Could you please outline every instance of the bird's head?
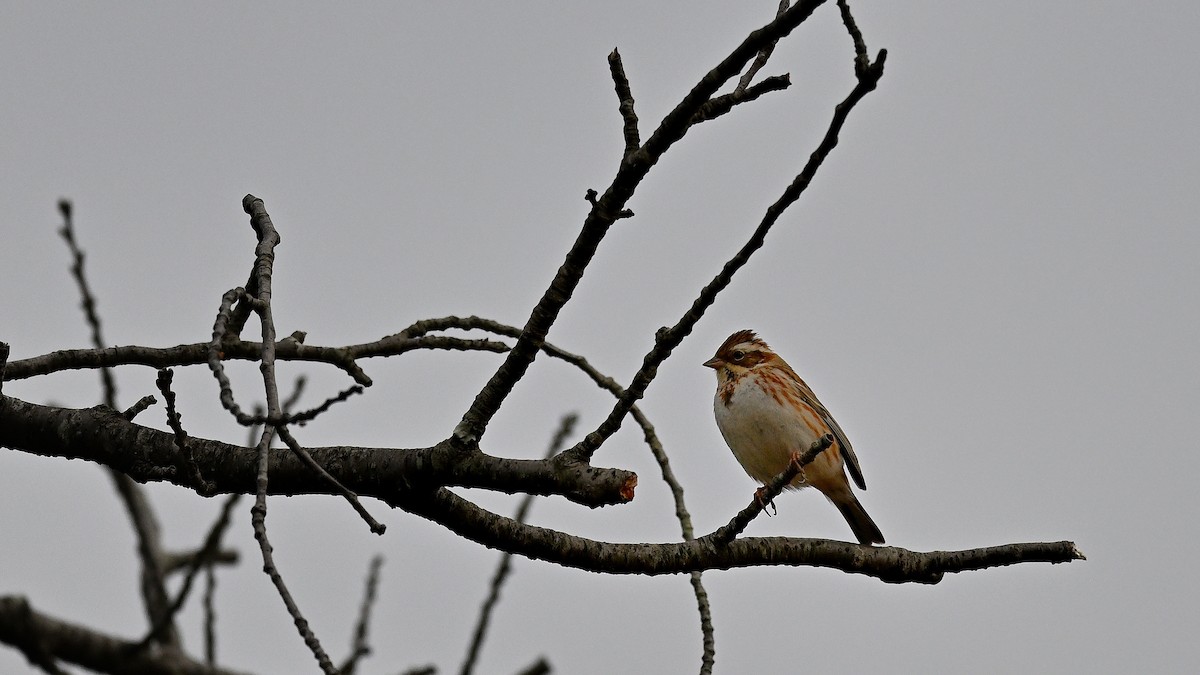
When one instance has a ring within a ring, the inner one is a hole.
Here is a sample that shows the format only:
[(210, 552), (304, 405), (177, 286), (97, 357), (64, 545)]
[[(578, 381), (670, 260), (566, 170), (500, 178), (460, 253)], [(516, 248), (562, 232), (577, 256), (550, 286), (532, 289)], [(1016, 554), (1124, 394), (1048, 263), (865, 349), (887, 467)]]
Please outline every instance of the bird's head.
[(748, 372), (760, 363), (767, 362), (777, 358), (766, 343), (751, 330), (741, 330), (733, 334), (722, 343), (713, 357), (702, 365), (715, 369), (721, 382), (735, 379)]

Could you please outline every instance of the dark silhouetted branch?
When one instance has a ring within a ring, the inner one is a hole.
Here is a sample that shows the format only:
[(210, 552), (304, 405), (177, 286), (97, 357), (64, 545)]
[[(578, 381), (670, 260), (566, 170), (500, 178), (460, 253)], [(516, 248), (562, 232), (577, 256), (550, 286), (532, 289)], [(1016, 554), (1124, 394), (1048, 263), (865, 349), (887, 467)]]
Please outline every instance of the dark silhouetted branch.
[(938, 583), (946, 574), (1030, 562), (1058, 563), (1084, 559), (1082, 553), (1069, 541), (1012, 544), (960, 551), (917, 552), (895, 547), (875, 547), (824, 539), (772, 537), (742, 537), (722, 545), (713, 533), (684, 543), (615, 543), (596, 541), (550, 529), (520, 523), (481, 508), (443, 488), (430, 495), (414, 495), (394, 505), (438, 523), (465, 538), (493, 548), (552, 563), (598, 573), (660, 575), (741, 567), (777, 565), (826, 567), (896, 583)]
[[(141, 589), (148, 620), (152, 626), (164, 621), (168, 622), (159, 633), (159, 639), (163, 644), (174, 647), (179, 645), (179, 636), (175, 627), (169, 623), (170, 615), (162, 563), (163, 555), (159, 525), (148, 498), (140, 486), (126, 475), (110, 468), (109, 475), (120, 498), (128, 511), (137, 539), (142, 568)], [(67, 244), (73, 259), (71, 270), (82, 298), (81, 305), (92, 334), (92, 341), (97, 350), (104, 347), (101, 322), (85, 271), (85, 255), (75, 239), (71, 203), (62, 199), (58, 206), (65, 222), (59, 232)], [(117, 411), (117, 396), (115, 379), (110, 368), (100, 368), (104, 404), (110, 410)], [(140, 407), (142, 400), (129, 411), (129, 419), (145, 408)]]
[[(656, 331), (654, 345), (644, 358), (642, 365), (606, 419), (582, 441), (569, 451), (582, 461), (588, 461), (603, 442), (620, 428), (623, 419), (636, 400), (640, 399), (657, 374), (657, 369), (691, 331), (719, 294), (729, 285), (734, 275), (764, 243), (767, 234), (789, 206), (796, 202), (807, 187), (824, 161), (837, 145), (839, 133), (853, 107), (868, 93), (874, 90), (883, 73), (886, 51), (882, 49), (877, 61), (861, 69), (856, 67), (857, 84), (846, 98), (836, 106), (831, 122), (822, 140), (810, 156), (808, 162), (783, 193), (767, 210), (761, 222), (744, 245), (723, 267), (720, 273), (704, 288), (688, 310), (674, 326)], [(796, 11), (799, 5), (785, 12), (784, 17)]]
[(362, 658), (371, 653), (368, 638), (371, 611), (375, 602), (381, 567), (384, 559), (380, 556), (374, 556), (371, 561), (365, 585), (363, 597), (351, 647), (351, 653), (339, 668), (341, 675), (354, 675), (358, 664)]
[[(500, 458), (480, 453), (457, 463), (444, 458), (454, 451), (444, 442), (428, 448), (411, 449), (341, 446), (308, 448), (308, 453), (343, 485), (360, 495), (387, 499), (402, 491), (445, 485), (544, 495), (558, 494), (574, 502), (593, 507), (628, 502), (632, 497), (637, 474), (624, 470), (540, 460)], [(132, 423), (106, 408), (70, 409), (42, 406), (10, 397), (0, 398), (0, 445), (33, 454), (93, 461), (113, 468), (140, 481), (166, 481), (194, 490), (190, 479), (172, 470), (177, 451), (172, 434)], [(188, 439), (191, 450), (217, 493), (254, 494), (257, 455), (253, 449), (193, 436)], [(333, 494), (331, 486), (310, 471), (286, 448), (270, 450), (271, 476), (270, 494)]]
[[(275, 249), (281, 240), (261, 199), (248, 194), (243, 199), (243, 207), (258, 238), (252, 277), (257, 280), (257, 293), (247, 300), (260, 318), (262, 345), (260, 369), (263, 379), (268, 424), (264, 428), (257, 450), (257, 462), (255, 502), (251, 510), (253, 532), (263, 558), (263, 570), (270, 578), (303, 640), (326, 675), (337, 675), (337, 670), (292, 596), (273, 558), (273, 548), (269, 541), (266, 524), (271, 441), (277, 432), (284, 437), (286, 429), (278, 425), (283, 413), (276, 377), (275, 364), (276, 329), (273, 318), (272, 299), (272, 284)], [(312, 460), (288, 434), (289, 446), (311, 473), (315, 473), (323, 483), (331, 483), (344, 494), (348, 491), (316, 464)], [(239, 422), (250, 425), (239, 417)]]
[[(506, 552), (501, 554), (501, 559), (493, 576), (488, 593), (483, 603), (464, 661), (460, 670), (460, 675), (470, 675), (473, 671), (489, 625), (492, 612), (499, 599), (501, 589), (511, 570), (511, 553)], [(561, 450), (567, 438), (572, 432), (578, 416), (573, 413), (564, 416), (548, 447), (546, 458), (551, 457)], [(521, 501), (514, 517), (517, 522), (524, 523), (534, 500), (534, 495), (526, 495)]]
[(604, 236), (648, 172), (674, 144), (684, 136), (692, 125), (696, 114), (721, 86), (741, 72), (763, 47), (787, 35), (808, 17), (823, 0), (803, 0), (767, 25), (753, 32), (724, 59), (703, 77), (665, 117), (651, 136), (634, 153), (626, 155), (608, 189), (594, 202), (578, 236), (542, 297), (534, 307), (519, 337), (501, 365), (477, 395), (451, 437), (461, 451), (473, 451), (491, 419), (534, 359), (563, 306), (568, 302)]
[(135, 643), (100, 633), (88, 628), (50, 617), (33, 609), (24, 597), (3, 595), (0, 599), (0, 641), (21, 649), (29, 656), (29, 649), (37, 650), (30, 661), (38, 665), (33, 658), (44, 659), (51, 658), (77, 665), (99, 673), (137, 673), (141, 675), (244, 675), (237, 672), (204, 664), (188, 657), (176, 648), (165, 647), (155, 650), (135, 651)]
[(634, 109), (634, 100), (629, 82), (624, 70), (623, 64), (618, 50), (614, 49), (608, 56), (610, 70), (619, 104), (619, 109), (623, 122), (623, 132), (625, 143), (625, 155), (627, 156), (637, 151), (640, 147), (640, 134), (638, 128), (638, 118)]

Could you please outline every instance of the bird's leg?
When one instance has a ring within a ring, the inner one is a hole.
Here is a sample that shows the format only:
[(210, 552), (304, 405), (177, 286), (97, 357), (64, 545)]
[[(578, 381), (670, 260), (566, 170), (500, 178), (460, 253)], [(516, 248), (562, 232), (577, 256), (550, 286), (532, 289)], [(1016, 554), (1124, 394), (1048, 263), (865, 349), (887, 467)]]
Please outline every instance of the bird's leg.
[(807, 480), (803, 466), (800, 462), (803, 454), (799, 451), (793, 451), (790, 456), (790, 468), (794, 468), (796, 470), (799, 483), (807, 483)]

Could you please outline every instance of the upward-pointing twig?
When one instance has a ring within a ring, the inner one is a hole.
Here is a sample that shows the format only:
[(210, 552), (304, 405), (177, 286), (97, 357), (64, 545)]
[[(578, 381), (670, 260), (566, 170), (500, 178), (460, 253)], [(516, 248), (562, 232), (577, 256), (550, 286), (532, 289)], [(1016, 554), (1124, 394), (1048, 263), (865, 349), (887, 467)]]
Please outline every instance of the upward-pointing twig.
[[(169, 622), (159, 633), (159, 639), (165, 644), (175, 646), (179, 645), (179, 634), (170, 620), (169, 598), (166, 591), (160, 532), (156, 516), (143, 489), (126, 474), (110, 469), (108, 473), (120, 498), (128, 511), (138, 542), (138, 549), (142, 567), (141, 588), (145, 610), (151, 626)], [(96, 307), (96, 303), (85, 273), (85, 254), (77, 243), (74, 233), (72, 203), (65, 199), (59, 201), (59, 209), (63, 219), (63, 225), (59, 232), (67, 244), (73, 259), (71, 272), (77, 283), (82, 300), (81, 305), (91, 332), (92, 341), (97, 350), (105, 347), (100, 319)], [(116, 384), (111, 368), (103, 367), (101, 371), (104, 404), (110, 409), (117, 410)]]
[(548, 287), (532, 310), (519, 338), (502, 363), (477, 395), (452, 434), (453, 442), (463, 451), (475, 450), (489, 423), (515, 385), (525, 374), (562, 309), (570, 299), (609, 228), (621, 215), (642, 180), (667, 151), (694, 125), (697, 112), (728, 81), (739, 74), (764, 46), (787, 35), (808, 17), (825, 0), (803, 0), (766, 25), (753, 32), (724, 59), (704, 76), (664, 118), (657, 128), (636, 152), (625, 156), (610, 186), (593, 204), (575, 241)]
[[(275, 372), (275, 329), (271, 304), (274, 250), (280, 239), (262, 202), (252, 195), (247, 195), (243, 200), (244, 211), (251, 216), (251, 224), (258, 238), (253, 276), (257, 278), (257, 295), (249, 300), (260, 318), (262, 341), (260, 371), (263, 377), (268, 420), (279, 420), (283, 414)], [(251, 511), (254, 536), (259, 545), (263, 560), (263, 568), (275, 586), (299, 633), (326, 675), (337, 675), (336, 669), (292, 597), (274, 561), (266, 529), (267, 499), (270, 447), (276, 431), (274, 424), (269, 423), (264, 428), (258, 447), (259, 460), (256, 481), (256, 499)]]

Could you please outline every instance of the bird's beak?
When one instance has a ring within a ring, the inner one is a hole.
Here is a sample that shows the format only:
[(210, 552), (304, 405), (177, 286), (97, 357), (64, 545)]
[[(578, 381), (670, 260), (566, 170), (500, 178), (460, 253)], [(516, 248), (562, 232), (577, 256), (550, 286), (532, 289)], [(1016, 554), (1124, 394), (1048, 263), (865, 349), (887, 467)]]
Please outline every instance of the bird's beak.
[(701, 365), (715, 369), (716, 369), (725, 363), (717, 357), (713, 357)]

